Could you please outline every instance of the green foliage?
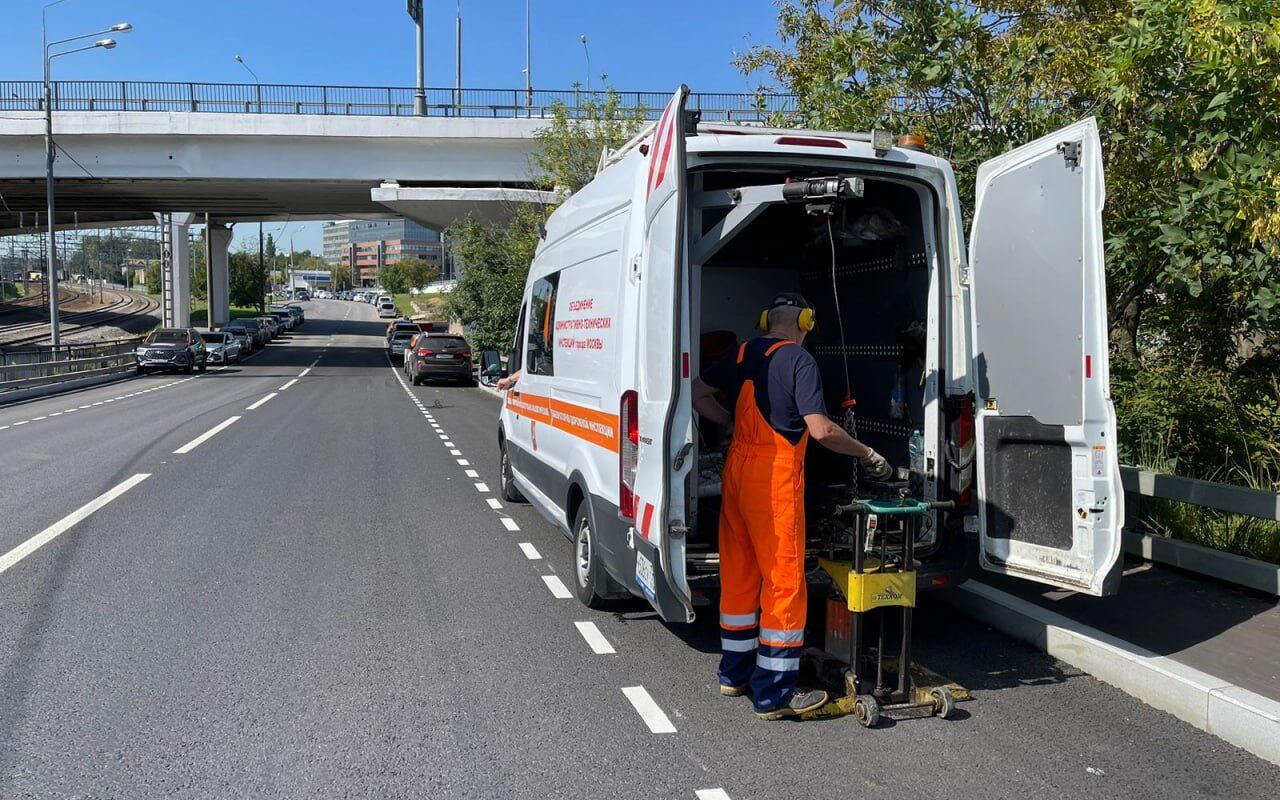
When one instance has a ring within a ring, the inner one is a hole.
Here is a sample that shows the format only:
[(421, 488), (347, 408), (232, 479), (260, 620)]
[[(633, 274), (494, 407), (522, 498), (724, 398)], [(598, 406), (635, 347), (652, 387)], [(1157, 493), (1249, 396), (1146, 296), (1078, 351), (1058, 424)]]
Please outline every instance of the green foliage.
[(379, 283), (386, 292), (393, 295), (405, 293), (409, 287), (409, 281), (404, 269), (400, 262), (384, 264), (379, 271)]
[(250, 253), (241, 251), (229, 254), (229, 290), (231, 306), (258, 306), (262, 303), (263, 291), (263, 278), (260, 272), (256, 253)]
[(580, 101), (574, 110), (558, 100), (552, 107), (550, 123), (535, 134), (540, 146), (533, 162), (542, 174), (541, 178), (549, 188), (571, 192), (577, 191), (594, 178), (603, 150), (618, 148), (635, 135), (645, 124), (645, 109), (641, 106), (631, 110), (622, 108), (620, 96), (610, 87), (600, 99), (593, 94)]
[(336, 291), (341, 291), (351, 288), (351, 269), (347, 266), (340, 263), (328, 266), (331, 278), (331, 287)]
[(512, 345), (527, 273), (540, 238), (539, 227), (545, 220), (544, 211), (528, 206), (516, 208), (513, 219), (505, 226), (482, 225), (470, 217), (452, 226), (447, 232), (453, 255), (462, 272), (454, 290), (449, 294), (446, 306), (448, 313), (468, 326), (468, 339), (477, 350), (496, 349), (504, 352)]
[(440, 271), (438, 267), (418, 257), (410, 257), (399, 260), (397, 266), (405, 279), (407, 289), (421, 288), (439, 279)]
[(1140, 462), (1144, 453), (1166, 452), (1181, 474), (1280, 474), (1280, 387), (1277, 382), (1280, 323), (1280, 176), (1280, 26), (1280, 5), (1274, 0), (1111, 0), (1066, 5), (1042, 0), (1005, 0), (982, 6), (925, 0), (779, 0), (779, 46), (756, 46), (737, 60), (745, 71), (763, 70), (799, 98), (803, 125), (838, 129), (885, 129), (926, 134), (932, 151), (955, 162), (962, 199), (971, 197), (976, 168), (982, 161), (1089, 114), (1098, 117), (1107, 175), (1106, 238), (1114, 390), (1121, 422), (1122, 456)]

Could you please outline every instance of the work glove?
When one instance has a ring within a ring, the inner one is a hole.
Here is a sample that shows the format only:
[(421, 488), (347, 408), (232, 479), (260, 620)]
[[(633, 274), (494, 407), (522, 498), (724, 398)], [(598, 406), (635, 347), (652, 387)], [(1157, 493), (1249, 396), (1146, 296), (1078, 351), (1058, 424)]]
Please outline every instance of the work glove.
[(872, 449), (868, 455), (860, 459), (859, 462), (867, 476), (875, 480), (884, 480), (892, 476), (893, 470), (888, 461), (881, 455)]

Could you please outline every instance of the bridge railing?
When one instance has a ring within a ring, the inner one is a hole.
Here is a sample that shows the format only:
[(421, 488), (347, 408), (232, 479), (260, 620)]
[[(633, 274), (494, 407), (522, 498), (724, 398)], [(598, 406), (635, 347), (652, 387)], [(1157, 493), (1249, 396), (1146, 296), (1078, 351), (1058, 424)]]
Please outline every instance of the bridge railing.
[[(56, 81), (52, 87), (52, 106), (55, 111), (156, 111), (414, 117), (415, 88), (409, 87), (336, 86), (132, 81)], [(571, 113), (606, 100), (608, 93), (583, 89), (526, 91), (522, 89), (434, 88), (426, 88), (426, 114), (435, 117), (502, 118), (548, 118), (557, 104), (563, 104)], [(797, 113), (795, 95), (739, 93), (692, 93), (688, 107), (702, 112), (705, 121), (737, 121), (760, 122)], [(44, 111), (43, 87), (40, 81), (0, 81), (0, 110)], [(670, 97), (670, 92), (615, 92), (622, 109), (640, 109), (647, 118), (657, 118)]]
[(141, 338), (129, 338), (106, 341), (16, 348), (0, 348), (0, 399), (5, 392), (124, 371), (134, 368), (136, 362), (135, 349)]

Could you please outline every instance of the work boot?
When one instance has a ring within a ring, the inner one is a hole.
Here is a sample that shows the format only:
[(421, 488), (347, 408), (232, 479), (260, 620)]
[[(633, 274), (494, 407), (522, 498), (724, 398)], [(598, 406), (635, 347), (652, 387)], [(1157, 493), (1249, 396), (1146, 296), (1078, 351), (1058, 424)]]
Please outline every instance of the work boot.
[(757, 712), (757, 716), (766, 720), (778, 720), (790, 717), (795, 717), (809, 711), (815, 710), (826, 704), (828, 700), (828, 692), (821, 690), (794, 690), (785, 704), (771, 711), (765, 712)]
[(745, 695), (748, 689), (748, 685), (744, 684), (735, 686), (731, 685), (721, 684), (719, 685), (721, 695), (728, 697), (739, 697)]

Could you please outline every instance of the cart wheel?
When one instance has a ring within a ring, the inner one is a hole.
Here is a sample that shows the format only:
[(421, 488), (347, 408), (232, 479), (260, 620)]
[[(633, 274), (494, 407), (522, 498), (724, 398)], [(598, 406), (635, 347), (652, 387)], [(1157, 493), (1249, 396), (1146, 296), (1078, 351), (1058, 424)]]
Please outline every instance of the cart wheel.
[(933, 715), (946, 719), (950, 718), (955, 710), (956, 702), (954, 696), (948, 688), (944, 687), (936, 687), (929, 692), (934, 701)]
[(880, 711), (879, 703), (874, 696), (866, 694), (856, 696), (853, 712), (854, 718), (860, 725), (866, 728), (875, 727), (879, 721)]

